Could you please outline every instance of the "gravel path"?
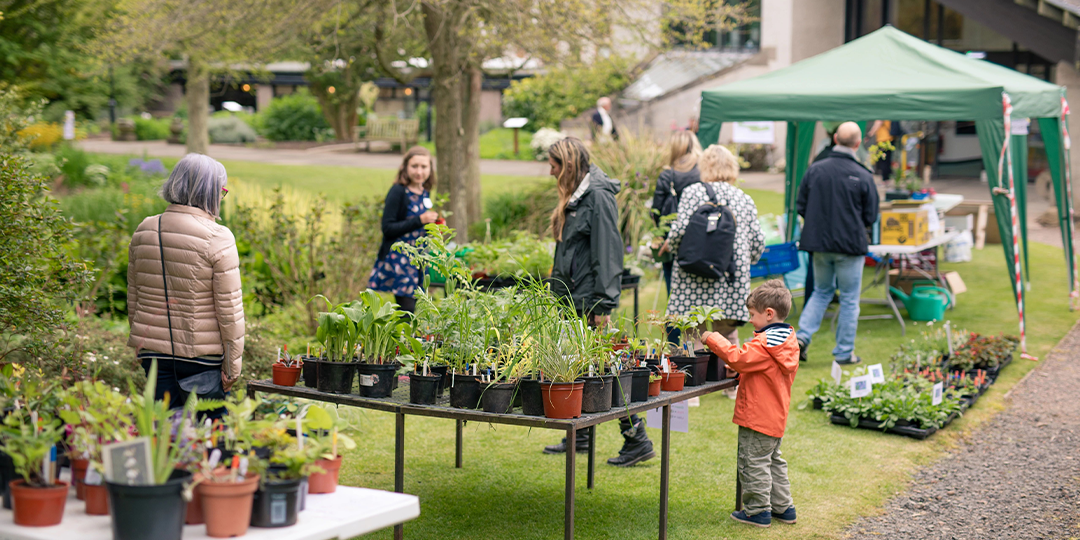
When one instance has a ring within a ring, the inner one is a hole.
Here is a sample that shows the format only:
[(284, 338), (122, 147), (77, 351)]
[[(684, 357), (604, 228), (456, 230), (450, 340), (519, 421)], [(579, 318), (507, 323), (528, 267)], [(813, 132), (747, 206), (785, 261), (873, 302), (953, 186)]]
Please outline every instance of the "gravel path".
[(972, 539), (1080, 539), (1080, 402), (1080, 328), (1078, 324), (1059, 344), (1044, 362), (1012, 391), (1010, 406), (976, 432), (954, 452), (915, 476), (907, 492), (889, 502), (883, 515), (859, 520), (846, 532), (845, 539)]

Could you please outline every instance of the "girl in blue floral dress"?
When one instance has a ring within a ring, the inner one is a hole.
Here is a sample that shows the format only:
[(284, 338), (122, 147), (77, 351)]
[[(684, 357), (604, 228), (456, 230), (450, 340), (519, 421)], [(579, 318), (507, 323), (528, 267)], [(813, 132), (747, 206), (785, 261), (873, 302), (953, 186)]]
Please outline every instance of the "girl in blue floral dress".
[(413, 147), (405, 155), (394, 184), (389, 191), (385, 201), (382, 222), (383, 241), (369, 283), (369, 289), (392, 293), (403, 310), (413, 312), (415, 308), (414, 292), (420, 282), (419, 270), (404, 254), (391, 250), (391, 246), (400, 240), (412, 244), (425, 233), (424, 226), (437, 220), (439, 215), (434, 211), (430, 192), (435, 184), (434, 164), (430, 152), (422, 147)]

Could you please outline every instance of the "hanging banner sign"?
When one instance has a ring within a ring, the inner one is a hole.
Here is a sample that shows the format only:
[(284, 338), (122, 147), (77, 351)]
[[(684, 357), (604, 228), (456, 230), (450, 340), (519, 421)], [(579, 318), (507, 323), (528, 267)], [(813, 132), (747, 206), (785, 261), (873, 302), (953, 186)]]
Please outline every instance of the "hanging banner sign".
[(775, 144), (775, 124), (771, 121), (761, 121), (757, 122), (733, 122), (732, 142), (742, 144)]

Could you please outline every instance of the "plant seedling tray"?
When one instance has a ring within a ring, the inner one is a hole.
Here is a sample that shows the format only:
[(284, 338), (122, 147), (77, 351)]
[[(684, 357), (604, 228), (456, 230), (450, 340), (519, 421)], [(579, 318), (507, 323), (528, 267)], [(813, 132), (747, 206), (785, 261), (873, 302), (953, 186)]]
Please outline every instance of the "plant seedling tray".
[[(889, 433), (901, 435), (921, 440), (925, 439), (937, 432), (939, 428), (933, 427), (925, 429), (919, 428), (911, 425), (901, 426), (897, 425), (883, 430), (880, 426), (880, 422), (873, 420), (864, 418), (859, 421), (857, 428), (874, 430), (879, 432), (883, 431)], [(850, 426), (848, 419), (842, 415), (836, 414), (831, 414), (830, 419), (831, 423), (839, 425)], [(958, 413), (953, 413), (946, 421), (943, 427), (948, 426), (953, 420), (959, 416)]]

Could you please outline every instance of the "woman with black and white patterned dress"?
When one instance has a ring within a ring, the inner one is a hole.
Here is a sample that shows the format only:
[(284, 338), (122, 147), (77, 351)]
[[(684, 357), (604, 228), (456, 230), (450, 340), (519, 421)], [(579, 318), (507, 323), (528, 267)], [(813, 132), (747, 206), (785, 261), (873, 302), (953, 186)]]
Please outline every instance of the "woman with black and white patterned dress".
[(675, 264), (667, 310), (671, 314), (683, 314), (698, 306), (720, 308), (725, 319), (711, 323), (713, 328), (702, 328), (698, 330), (711, 330), (722, 334), (730, 341), (737, 344), (737, 328), (744, 325), (750, 318), (748, 309), (745, 304), (750, 292), (750, 265), (759, 259), (764, 249), (764, 235), (757, 220), (757, 210), (754, 201), (734, 184), (739, 170), (735, 156), (723, 146), (713, 145), (704, 151), (698, 162), (702, 182), (685, 188), (679, 200), (678, 216), (671, 229), (669, 236), (672, 252), (678, 253), (679, 244), (685, 232), (692, 214), (709, 199), (704, 183), (711, 183), (719, 203), (726, 205), (732, 210), (736, 220), (736, 230), (734, 255), (736, 268), (734, 281), (729, 283), (726, 279), (716, 280), (689, 274)]

